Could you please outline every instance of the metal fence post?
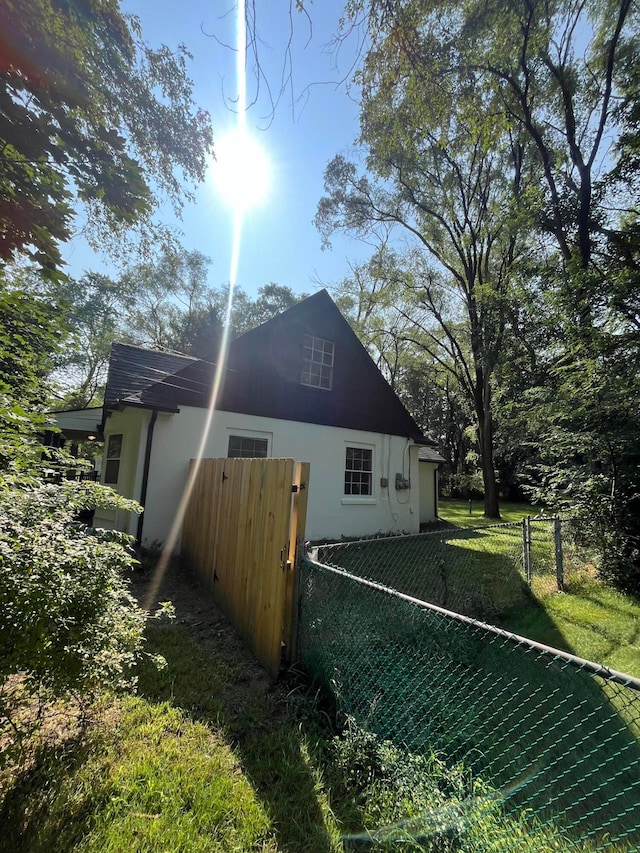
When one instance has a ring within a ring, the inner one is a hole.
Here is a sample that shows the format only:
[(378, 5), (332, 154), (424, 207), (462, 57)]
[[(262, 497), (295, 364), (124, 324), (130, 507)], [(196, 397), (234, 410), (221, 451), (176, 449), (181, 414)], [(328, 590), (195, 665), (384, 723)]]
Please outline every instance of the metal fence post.
[(534, 568), (532, 558), (532, 541), (531, 520), (531, 516), (527, 516), (526, 520), (527, 536), (528, 565), (529, 579), (529, 586), (533, 585), (532, 584), (532, 579)]
[(522, 532), (523, 554), (523, 566), (526, 583), (531, 587), (531, 570), (530, 559), (531, 555), (530, 550), (530, 518), (528, 517), (522, 519)]
[(556, 565), (557, 588), (561, 593), (564, 589), (563, 551), (562, 546), (562, 533), (561, 520), (559, 515), (555, 515), (554, 520), (555, 559)]

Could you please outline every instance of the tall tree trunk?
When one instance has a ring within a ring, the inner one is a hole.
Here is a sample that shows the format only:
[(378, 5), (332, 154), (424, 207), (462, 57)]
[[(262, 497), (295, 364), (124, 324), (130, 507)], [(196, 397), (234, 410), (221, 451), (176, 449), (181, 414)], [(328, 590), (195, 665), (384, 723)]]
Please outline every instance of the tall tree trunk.
[(500, 520), (498, 485), (496, 478), (493, 457), (493, 439), (492, 420), (490, 408), (490, 401), (486, 395), (490, 393), (489, 389), (485, 389), (485, 395), (477, 412), (479, 431), (479, 441), (484, 490), (484, 517)]

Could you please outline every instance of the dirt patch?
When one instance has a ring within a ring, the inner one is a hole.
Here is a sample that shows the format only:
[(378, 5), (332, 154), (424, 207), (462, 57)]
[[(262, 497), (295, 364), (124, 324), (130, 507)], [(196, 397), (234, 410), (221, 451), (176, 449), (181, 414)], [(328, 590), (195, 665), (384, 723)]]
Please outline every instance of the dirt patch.
[(270, 705), (279, 700), (280, 688), (273, 685), (268, 674), (255, 659), (228, 619), (216, 604), (211, 594), (196, 576), (178, 560), (174, 558), (163, 571), (157, 567), (141, 569), (134, 572), (131, 579), (131, 590), (141, 606), (153, 614), (164, 602), (172, 602), (176, 617), (170, 621), (163, 616), (159, 621), (159, 626), (179, 625), (198, 643), (204, 654), (228, 666), (229, 671), (235, 673), (224, 688), (225, 705), (232, 707), (246, 704), (253, 705), (257, 701), (267, 701)]

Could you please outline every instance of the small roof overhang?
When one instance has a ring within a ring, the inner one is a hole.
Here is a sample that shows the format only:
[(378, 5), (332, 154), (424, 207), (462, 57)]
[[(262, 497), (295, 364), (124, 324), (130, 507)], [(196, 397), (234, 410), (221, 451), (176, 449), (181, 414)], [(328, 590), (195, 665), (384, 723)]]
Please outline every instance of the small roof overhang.
[(60, 411), (48, 413), (48, 418), (54, 422), (64, 437), (71, 441), (88, 441), (97, 438), (100, 434), (100, 424), (102, 420), (102, 406), (84, 409)]
[(419, 450), (419, 461), (422, 461), (438, 463), (444, 462), (445, 460), (437, 451), (434, 447), (428, 446), (422, 446)]

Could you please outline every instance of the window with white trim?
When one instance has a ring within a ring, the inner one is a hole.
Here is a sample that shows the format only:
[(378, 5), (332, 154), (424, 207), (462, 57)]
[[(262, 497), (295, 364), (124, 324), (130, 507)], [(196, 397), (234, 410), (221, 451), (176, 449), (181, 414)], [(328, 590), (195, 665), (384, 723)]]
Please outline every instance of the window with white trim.
[(112, 434), (108, 437), (104, 475), (104, 484), (113, 485), (117, 485), (119, 474), (119, 470), (122, 454), (122, 450), (123, 434)]
[(303, 335), (303, 362), (300, 383), (305, 385), (326, 390), (332, 390), (334, 355), (334, 343), (326, 340), (309, 335)]
[(346, 453), (344, 487), (344, 494), (350, 496), (371, 496), (373, 492), (373, 449), (359, 447), (346, 447)]
[(268, 455), (268, 439), (248, 436), (236, 435), (229, 435), (228, 458), (266, 458)]

